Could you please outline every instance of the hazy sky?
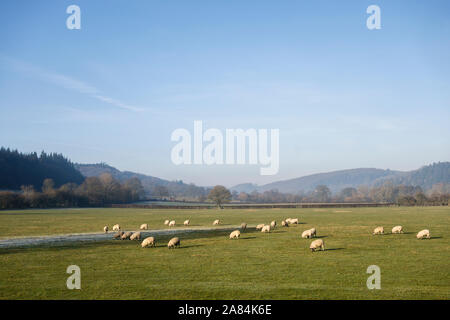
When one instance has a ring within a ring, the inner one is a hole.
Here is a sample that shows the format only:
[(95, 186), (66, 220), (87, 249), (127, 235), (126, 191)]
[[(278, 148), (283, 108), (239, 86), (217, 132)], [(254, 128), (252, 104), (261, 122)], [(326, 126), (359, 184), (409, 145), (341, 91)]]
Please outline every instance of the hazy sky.
[[(245, 182), (265, 183), (320, 172), (350, 168), (369, 167), (409, 170), (434, 162), (450, 160), (450, 1), (285, 1), (149, 1), (18, 1), (0, 1), (0, 145), (26, 152), (42, 150), (63, 153), (73, 161), (83, 163), (105, 162), (121, 170), (130, 170), (172, 180), (177, 179), (202, 185), (223, 184), (227, 186)], [(171, 134), (176, 128), (185, 128), (193, 132), (193, 120), (202, 120), (205, 128), (280, 129), (280, 169), (276, 176), (260, 176), (259, 165), (221, 166), (173, 165), (170, 156), (172, 147)], [(381, 7), (381, 30), (368, 30), (366, 9), (371, 3)], [(66, 7), (76, 3), (81, 9), (81, 30), (68, 30)]]

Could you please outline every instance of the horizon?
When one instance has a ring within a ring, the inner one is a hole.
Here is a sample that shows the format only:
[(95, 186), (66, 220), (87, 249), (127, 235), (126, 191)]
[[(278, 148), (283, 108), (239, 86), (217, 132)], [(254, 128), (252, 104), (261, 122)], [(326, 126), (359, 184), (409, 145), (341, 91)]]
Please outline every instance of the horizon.
[[(169, 180), (181, 180), (201, 186), (225, 185), (229, 187), (245, 183), (260, 185), (321, 173), (359, 168), (407, 171), (450, 159), (450, 60), (450, 25), (447, 14), (450, 3), (436, 0), (433, 7), (421, 2), (395, 3), (376, 0), (381, 9), (381, 30), (368, 30), (366, 9), (373, 1), (354, 1), (327, 4), (291, 1), (280, 4), (267, 1), (214, 3), (157, 2), (109, 3), (80, 0), (75, 3), (81, 7), (81, 30), (68, 30), (66, 9), (73, 1), (27, 3), (21, 1), (0, 3), (0, 18), (5, 27), (0, 31), (0, 135), (4, 146), (24, 152), (59, 152), (75, 163), (105, 163), (121, 171), (130, 171)], [(205, 129), (279, 129), (279, 171), (274, 175), (259, 175), (260, 165), (175, 165), (171, 160), (171, 150), (175, 144), (170, 134), (181, 127), (193, 133), (195, 120), (202, 120)]]

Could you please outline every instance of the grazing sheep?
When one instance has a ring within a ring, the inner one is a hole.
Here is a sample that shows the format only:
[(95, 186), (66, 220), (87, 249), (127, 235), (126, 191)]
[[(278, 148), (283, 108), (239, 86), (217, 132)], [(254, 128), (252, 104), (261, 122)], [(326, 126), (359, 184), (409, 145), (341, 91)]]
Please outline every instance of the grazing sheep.
[(247, 222), (246, 224), (245, 222), (241, 224), (241, 229), (244, 230), (247, 228)]
[(234, 238), (237, 239), (240, 237), (240, 231), (238, 230), (234, 230), (236, 231), (231, 232), (229, 238), (232, 239)]
[(120, 229), (121, 229), (119, 224), (115, 224), (113, 227), (113, 231), (120, 231)]
[(133, 233), (129, 231), (129, 232), (124, 233), (121, 237), (122, 240), (125, 240), (130, 238), (132, 234)]
[(312, 242), (310, 246), (311, 251), (313, 252), (320, 248), (321, 248), (323, 252), (325, 250), (324, 241), (322, 239), (318, 239), (313, 241)]
[(219, 225), (220, 222), (219, 219), (216, 219), (213, 223), (213, 225)]
[(140, 226), (140, 230), (147, 230), (148, 228), (148, 224), (143, 224)]
[(380, 227), (375, 228), (373, 232), (373, 235), (380, 234), (384, 234), (384, 228), (380, 226)]
[(188, 226), (190, 224), (190, 220), (189, 219), (184, 221), (184, 226)]
[(312, 231), (310, 228), (309, 230), (305, 230), (302, 234), (301, 237), (304, 238), (312, 238)]
[(177, 237), (175, 237), (171, 239), (168, 243), (168, 247), (169, 249), (171, 248), (175, 248), (180, 246), (180, 239)]
[(136, 232), (134, 233), (130, 236), (130, 240), (140, 240), (141, 238), (141, 234), (140, 232)]
[(259, 224), (256, 226), (256, 230), (261, 230), (264, 226), (264, 224)]
[(103, 233), (108, 233), (109, 228), (107, 227), (109, 226), (104, 226), (103, 231), (105, 232)]
[(273, 221), (270, 223), (271, 229), (275, 229), (276, 225), (276, 221)]
[(117, 232), (116, 234), (114, 234), (113, 238), (116, 239), (120, 239), (124, 233), (121, 231)]
[(430, 239), (430, 231), (427, 229), (425, 229), (419, 232), (418, 233), (416, 237), (418, 238), (416, 239), (421, 239), (425, 238)]
[(289, 219), (289, 224), (298, 224), (299, 222), (298, 218), (294, 218), (296, 219)]
[(165, 220), (164, 225), (169, 225), (170, 220), (169, 222), (169, 220)]
[(285, 227), (289, 227), (288, 221), (287, 223), (284, 219), (281, 223), (282, 226)]
[(151, 247), (155, 247), (155, 241), (154, 237), (149, 237), (145, 238), (141, 244), (142, 248), (148, 247), (153, 246)]
[(266, 232), (270, 233), (271, 228), (270, 225), (264, 225), (262, 229), (261, 228), (261, 232)]
[(395, 226), (394, 228), (393, 226), (392, 232), (393, 234), (398, 233), (403, 233), (403, 227), (401, 226)]
[(169, 227), (175, 226), (176, 223), (175, 220), (173, 220), (169, 222)]

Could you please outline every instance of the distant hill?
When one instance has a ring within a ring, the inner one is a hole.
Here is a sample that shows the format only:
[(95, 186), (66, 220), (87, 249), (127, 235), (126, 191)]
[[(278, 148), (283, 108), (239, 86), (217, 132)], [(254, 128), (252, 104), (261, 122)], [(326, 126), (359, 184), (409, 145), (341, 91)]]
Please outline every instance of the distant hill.
[(15, 150), (0, 148), (0, 189), (15, 190), (20, 190), (22, 185), (31, 185), (37, 190), (41, 189), (44, 179), (48, 178), (53, 179), (56, 188), (70, 182), (79, 184), (83, 182), (84, 178), (79, 171), (75, 169), (74, 164), (60, 154), (52, 153), (48, 154), (43, 152), (39, 155), (35, 152), (27, 154), (21, 153)]
[(96, 164), (75, 164), (75, 168), (85, 177), (98, 176), (104, 173), (110, 173), (112, 176), (120, 181), (125, 181), (131, 178), (135, 177), (139, 179), (147, 194), (153, 194), (156, 187), (161, 186), (167, 188), (170, 194), (179, 196), (192, 197), (197, 197), (200, 195), (206, 195), (206, 188), (196, 186), (192, 184), (186, 184), (181, 181), (170, 181), (147, 175), (128, 171), (121, 171), (104, 163), (100, 163)]
[(239, 192), (243, 191), (249, 193), (247, 190), (262, 192), (270, 190), (276, 189), (280, 192), (289, 193), (308, 192), (314, 190), (317, 185), (327, 185), (332, 192), (337, 192), (346, 187), (357, 187), (361, 185), (372, 186), (378, 186), (388, 181), (396, 184), (419, 186), (424, 190), (430, 189), (434, 184), (441, 183), (450, 183), (450, 162), (440, 162), (415, 170), (406, 172), (369, 168), (364, 168), (344, 170), (315, 174), (297, 178), (275, 182), (261, 186), (257, 186), (250, 183), (238, 185), (230, 189)]

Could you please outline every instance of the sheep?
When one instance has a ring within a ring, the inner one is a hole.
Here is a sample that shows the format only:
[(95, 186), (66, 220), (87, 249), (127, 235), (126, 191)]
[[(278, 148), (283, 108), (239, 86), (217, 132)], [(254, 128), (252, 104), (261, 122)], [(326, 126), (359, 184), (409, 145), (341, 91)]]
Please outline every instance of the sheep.
[(275, 229), (276, 225), (276, 221), (273, 221), (270, 223), (271, 229)]
[(113, 231), (120, 231), (120, 229), (121, 229), (119, 224), (115, 224), (113, 227)]
[(401, 226), (396, 226), (392, 228), (392, 232), (393, 234), (398, 233), (403, 233), (403, 227)]
[(289, 224), (298, 224), (299, 222), (298, 218), (294, 218), (296, 219), (289, 219)]
[(109, 226), (104, 226), (103, 231), (105, 232), (103, 233), (108, 233), (109, 228), (107, 227)]
[(320, 248), (321, 248), (323, 252), (325, 250), (324, 241), (322, 239), (318, 239), (313, 241), (312, 242), (310, 246), (311, 251), (313, 252)]
[(384, 234), (384, 229), (381, 225), (380, 227), (376, 227), (373, 232), (373, 235), (382, 234)]
[(137, 232), (133, 233), (130, 237), (130, 240), (140, 240), (141, 238), (141, 232)]
[(290, 223), (291, 218), (286, 218), (285, 221), (287, 224), (291, 224)]
[(264, 226), (264, 224), (259, 224), (256, 226), (256, 230), (261, 230)]
[(149, 237), (145, 238), (141, 244), (142, 248), (148, 247), (153, 246), (151, 247), (155, 247), (155, 241), (154, 237)]
[(315, 228), (311, 228), (310, 230), (311, 232), (311, 236), (316, 237), (316, 229)]
[(213, 225), (219, 225), (220, 221), (221, 220), (217, 219), (213, 222)]
[(418, 238), (416, 239), (421, 239), (425, 238), (430, 239), (430, 231), (427, 229), (425, 229), (419, 232), (418, 233), (416, 237)]
[(141, 224), (140, 226), (140, 230), (147, 230), (148, 228), (148, 224)]
[(282, 226), (285, 227), (289, 227), (288, 221), (287, 223), (284, 219), (281, 223)]
[(236, 231), (231, 232), (229, 236), (230, 239), (235, 239), (233, 238), (238, 239), (240, 236), (240, 231), (238, 230), (234, 230)]
[(261, 232), (266, 232), (270, 233), (271, 228), (270, 225), (264, 225), (261, 230)]
[(190, 224), (190, 220), (189, 219), (184, 221), (184, 226), (188, 226)]
[(312, 238), (312, 231), (310, 228), (309, 230), (305, 230), (302, 234), (301, 237), (304, 238)]
[(125, 232), (120, 231), (118, 232), (115, 234), (114, 234), (113, 238), (116, 239), (120, 239), (124, 233)]
[(171, 239), (170, 240), (168, 243), (168, 247), (169, 249), (179, 247), (180, 245), (180, 239), (177, 237), (175, 237)]
[(173, 220), (169, 222), (169, 227), (175, 226), (176, 223), (175, 220)]
[(170, 220), (169, 222), (169, 220), (165, 220), (164, 225), (169, 225)]
[(123, 234), (122, 233), (121, 239), (124, 240), (125, 240), (130, 238), (132, 234), (132, 232), (128, 231), (130, 232), (127, 232)]
[(244, 230), (247, 228), (247, 223), (243, 222), (241, 225), (241, 229)]

